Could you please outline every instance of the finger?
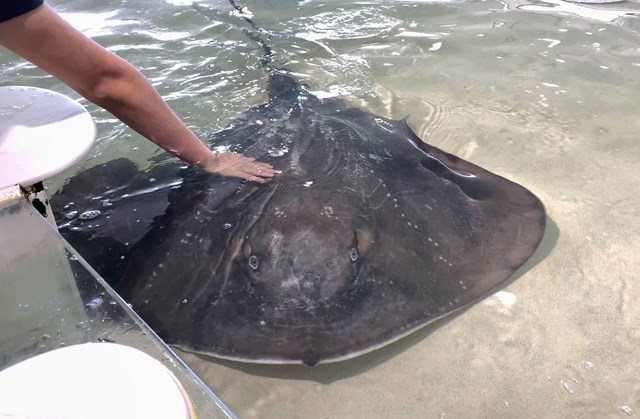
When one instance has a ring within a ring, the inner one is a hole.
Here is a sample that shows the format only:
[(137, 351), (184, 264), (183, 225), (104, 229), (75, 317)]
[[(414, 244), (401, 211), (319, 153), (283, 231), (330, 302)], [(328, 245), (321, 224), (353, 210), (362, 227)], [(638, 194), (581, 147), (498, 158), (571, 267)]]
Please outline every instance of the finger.
[(269, 178), (274, 176), (276, 172), (271, 165), (262, 163), (253, 164), (242, 168), (241, 171), (250, 175), (262, 177), (267, 177)]
[(260, 177), (260, 174), (255, 174), (251, 171), (244, 170), (242, 171), (238, 171), (231, 173), (228, 175), (233, 176), (248, 180), (253, 182), (260, 183), (265, 183), (265, 180)]
[(264, 169), (273, 169), (273, 166), (271, 164), (262, 162), (258, 162), (259, 165)]
[(265, 183), (265, 180), (263, 178), (256, 176), (250, 176), (246, 178), (249, 179), (247, 180), (258, 183), (263, 184)]
[(242, 172), (242, 174), (238, 176), (248, 179), (251, 177), (269, 178), (274, 177), (274, 173), (270, 172), (271, 171), (250, 170), (246, 170)]
[(259, 163), (255, 165), (256, 169), (256, 170), (260, 170), (261, 172), (268, 173), (274, 173), (275, 171), (272, 165), (271, 165), (267, 163)]
[(275, 172), (271, 171), (257, 171), (254, 175), (265, 178), (270, 178), (275, 176)]
[(255, 161), (251, 163), (251, 166), (258, 168), (262, 168), (265, 169), (273, 167), (270, 164), (257, 161)]

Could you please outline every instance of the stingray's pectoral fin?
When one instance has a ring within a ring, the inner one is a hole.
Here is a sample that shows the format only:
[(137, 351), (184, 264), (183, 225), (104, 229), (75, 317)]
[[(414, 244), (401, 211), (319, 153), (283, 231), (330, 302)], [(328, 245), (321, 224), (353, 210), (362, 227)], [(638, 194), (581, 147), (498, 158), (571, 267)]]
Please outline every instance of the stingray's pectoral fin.
[(491, 197), (491, 191), (484, 182), (479, 179), (480, 174), (470, 173), (447, 165), (435, 155), (429, 155), (420, 161), (421, 165), (435, 174), (440, 177), (454, 183), (469, 197), (475, 200), (483, 200)]
[(91, 168), (73, 177), (51, 199), (54, 215), (60, 232), (93, 267), (99, 273), (111, 282), (115, 282), (126, 267), (131, 250), (150, 230), (155, 218), (165, 213), (169, 200), (168, 196), (173, 187), (180, 184), (181, 180), (175, 176), (178, 170), (175, 166), (169, 165), (146, 172), (140, 172), (135, 164), (127, 159), (121, 158)]

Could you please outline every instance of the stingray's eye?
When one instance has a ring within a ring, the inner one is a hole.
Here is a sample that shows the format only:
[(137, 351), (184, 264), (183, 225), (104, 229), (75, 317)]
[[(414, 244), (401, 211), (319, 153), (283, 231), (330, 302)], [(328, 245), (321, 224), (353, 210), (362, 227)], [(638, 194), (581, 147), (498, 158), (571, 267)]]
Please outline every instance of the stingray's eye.
[(358, 250), (354, 247), (355, 248), (351, 248), (350, 255), (349, 255), (351, 260), (354, 262), (357, 261), (357, 260), (359, 256)]
[(258, 269), (259, 265), (259, 259), (257, 256), (253, 255), (251, 255), (248, 262), (251, 269), (256, 270)]

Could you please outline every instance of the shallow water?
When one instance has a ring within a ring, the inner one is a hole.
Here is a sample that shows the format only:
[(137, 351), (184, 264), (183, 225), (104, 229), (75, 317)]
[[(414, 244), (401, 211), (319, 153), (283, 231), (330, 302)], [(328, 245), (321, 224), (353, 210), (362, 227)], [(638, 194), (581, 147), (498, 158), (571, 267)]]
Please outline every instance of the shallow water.
[[(635, 279), (640, 261), (640, 183), (638, 175), (640, 116), (640, 21), (631, 15), (640, 9), (636, 3), (605, 6), (602, 11), (559, 1), (402, 2), (296, 1), (249, 1), (256, 23), (268, 30), (279, 60), (298, 73), (311, 90), (328, 95), (345, 95), (356, 105), (385, 117), (406, 118), (418, 135), (430, 143), (526, 186), (545, 202), (551, 224), (540, 250), (505, 289), (459, 314), (378, 351), (350, 361), (314, 367), (248, 365), (183, 354), (186, 361), (240, 417), (390, 417), (623, 417), (640, 415), (640, 379), (637, 372), (640, 338), (640, 286)], [(202, 136), (225, 126), (233, 116), (264, 100), (264, 77), (258, 66), (261, 50), (244, 35), (245, 23), (232, 14), (226, 0), (209, 1), (206, 6), (216, 12), (204, 16), (192, 8), (190, 1), (55, 1), (49, 3), (95, 40), (140, 67), (179, 115)], [(86, 167), (124, 155), (143, 163), (159, 151), (105, 112), (89, 105), (100, 131), (97, 146), (81, 165)], [(0, 84), (34, 85), (76, 95), (57, 81), (2, 50), (0, 57)], [(54, 191), (75, 169), (49, 182)]]

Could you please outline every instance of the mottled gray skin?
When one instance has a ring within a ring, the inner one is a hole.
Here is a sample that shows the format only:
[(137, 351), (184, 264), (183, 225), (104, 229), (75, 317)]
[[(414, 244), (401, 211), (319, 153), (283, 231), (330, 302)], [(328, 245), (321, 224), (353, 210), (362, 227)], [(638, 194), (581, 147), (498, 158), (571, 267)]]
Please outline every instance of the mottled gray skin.
[[(349, 358), (385, 345), (442, 316), (455, 311), (497, 288), (532, 255), (545, 230), (545, 211), (540, 201), (523, 187), (422, 142), (403, 121), (390, 120), (348, 106), (338, 99), (321, 100), (303, 90), (289, 75), (273, 70), (269, 78), (270, 101), (248, 111), (212, 139), (212, 145), (228, 144), (243, 153), (273, 164), (282, 173), (263, 186), (178, 168), (177, 163), (164, 163), (147, 173), (137, 172), (127, 160), (116, 161), (74, 178), (53, 201), (59, 206), (71, 201), (79, 208), (90, 193), (111, 197), (111, 204), (100, 217), (111, 216), (107, 223), (74, 219), (60, 230), (106, 277), (133, 307), (167, 342), (194, 351), (242, 361), (315, 364)], [(159, 189), (131, 198), (118, 198), (149, 184), (148, 178), (155, 178)], [(126, 183), (110, 180), (107, 187), (100, 181), (130, 171)], [(127, 186), (115, 192), (104, 192), (122, 184)]]

